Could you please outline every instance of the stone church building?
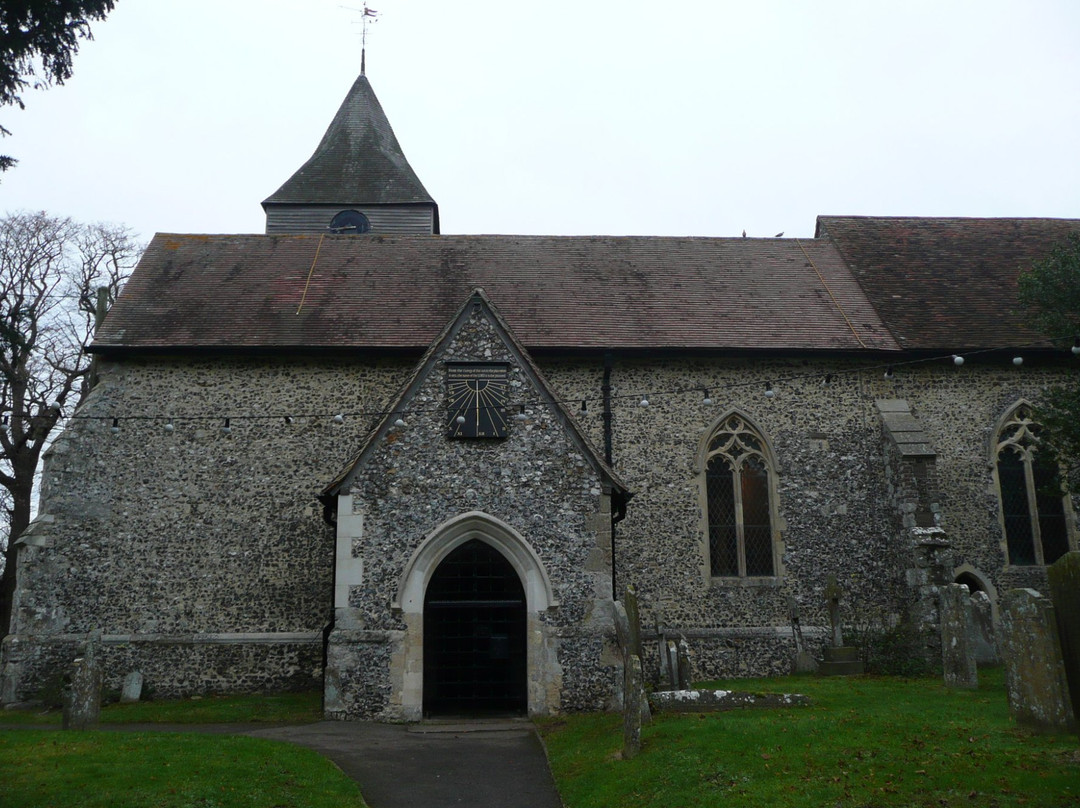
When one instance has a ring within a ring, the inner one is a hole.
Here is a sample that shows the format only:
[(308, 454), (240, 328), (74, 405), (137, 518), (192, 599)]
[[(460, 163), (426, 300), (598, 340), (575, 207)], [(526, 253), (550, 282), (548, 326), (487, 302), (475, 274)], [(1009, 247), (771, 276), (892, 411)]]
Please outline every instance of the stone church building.
[(312, 157), (265, 201), (265, 235), (157, 235), (92, 344), (100, 380), (47, 454), (38, 518), (20, 541), (15, 617), (3, 647), (1, 697), (8, 702), (29, 699), (94, 636), (111, 686), (136, 669), (158, 696), (321, 687), (331, 717), (416, 720), (425, 715), (500, 712), (542, 714), (611, 708), (622, 671), (612, 623), (613, 598), (631, 583), (639, 594), (646, 640), (686, 637), (697, 678), (786, 673), (794, 653), (792, 609), (813, 652), (826, 636), (825, 585), (835, 575), (847, 624), (874, 628), (933, 618), (934, 586), (956, 580), (995, 599), (1008, 587), (1045, 585), (1045, 565), (1078, 544), (1073, 502), (1047, 488), (1054, 472), (1040, 458), (1032, 409), (1048, 386), (1078, 373), (1072, 334), (1055, 341), (1029, 331), (1015, 312), (1016, 275), (1080, 225), (1080, 220), (819, 217), (814, 239), (441, 235), (438, 207), (410, 167), (368, 81), (359, 76)]

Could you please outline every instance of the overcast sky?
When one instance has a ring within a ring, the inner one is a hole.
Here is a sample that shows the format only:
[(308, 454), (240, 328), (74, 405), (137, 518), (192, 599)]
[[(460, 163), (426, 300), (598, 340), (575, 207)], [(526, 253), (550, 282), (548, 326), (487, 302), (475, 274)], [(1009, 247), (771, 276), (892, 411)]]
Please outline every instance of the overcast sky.
[[(381, 15), (369, 34), (367, 73), (409, 160), (440, 208), (443, 233), (631, 234), (811, 236), (817, 214), (1080, 217), (1080, 4), (1074, 0), (850, 0), (666, 0), (582, 0), (560, 4), (490, 0), (371, 0)], [(43, 210), (84, 220), (126, 223), (147, 239), (155, 232), (263, 232), (262, 202), (311, 154), (361, 66), (357, 2), (330, 0), (122, 0), (76, 57), (74, 77), (65, 86), (25, 94), (26, 110), (0, 109), (0, 122), (13, 132), (0, 146), (21, 163), (0, 178), (1, 210)]]

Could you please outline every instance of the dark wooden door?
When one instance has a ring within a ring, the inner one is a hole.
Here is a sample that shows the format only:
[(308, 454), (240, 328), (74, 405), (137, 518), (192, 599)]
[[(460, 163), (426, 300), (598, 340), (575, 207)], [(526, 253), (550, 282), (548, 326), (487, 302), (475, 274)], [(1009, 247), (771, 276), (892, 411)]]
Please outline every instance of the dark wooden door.
[(426, 715), (523, 714), (527, 709), (526, 686), (526, 606), (522, 584), (515, 570), (497, 550), (484, 542), (474, 539), (455, 549), (437, 568), (427, 588), (424, 610), (424, 711)]

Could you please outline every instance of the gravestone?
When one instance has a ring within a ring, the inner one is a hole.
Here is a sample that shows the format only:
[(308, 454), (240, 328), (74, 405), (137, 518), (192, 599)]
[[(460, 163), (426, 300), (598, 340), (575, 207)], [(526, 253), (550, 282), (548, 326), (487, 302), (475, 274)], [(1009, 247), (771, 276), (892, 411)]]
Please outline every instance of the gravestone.
[(134, 703), (140, 701), (143, 685), (143, 674), (139, 671), (133, 671), (126, 675), (124, 680), (120, 699), (120, 703)]
[[(1080, 712), (1080, 551), (1069, 551), (1048, 568), (1049, 591), (1056, 616), (1058, 633), (1070, 698), (1074, 711)], [(1080, 716), (1073, 715), (1079, 732), (1080, 730)]]
[(977, 665), (990, 666), (999, 665), (1001, 661), (997, 648), (993, 617), (993, 607), (987, 592), (978, 591), (973, 593), (970, 598), (972, 610), (972, 630), (971, 637)]
[(640, 614), (638, 601), (635, 588), (632, 584), (625, 587), (623, 602), (628, 621), (629, 633), (629, 643), (626, 653), (635, 655), (642, 659), (642, 648)]
[(686, 690), (690, 688), (691, 678), (692, 678), (688, 645), (685, 639), (680, 639), (676, 647), (677, 659), (677, 689), (682, 690)]
[(675, 690), (680, 689), (679, 684), (679, 674), (678, 651), (675, 640), (667, 640), (664, 644), (664, 651), (667, 658), (666, 662), (667, 678), (665, 690)]
[(791, 622), (793, 639), (796, 651), (792, 662), (792, 673), (798, 674), (805, 673), (812, 673), (818, 671), (818, 662), (808, 650), (805, 643), (801, 626), (800, 612), (797, 602), (793, 596), (788, 596), (789, 616)]
[(642, 719), (643, 708), (647, 709), (640, 656), (630, 654), (626, 660), (624, 680), (623, 739), (622, 758), (631, 760), (640, 752)]
[(1075, 728), (1071, 702), (1062, 659), (1054, 608), (1050, 600), (1034, 590), (1025, 588), (1008, 590), (1002, 599), (999, 641), (1005, 669), (1006, 688), (1011, 715), (1019, 726), (1039, 732), (1068, 732)]
[(941, 639), (944, 682), (947, 687), (970, 689), (978, 689), (978, 677), (972, 637), (973, 626), (972, 609), (967, 585), (953, 583), (942, 588), (941, 597)]
[(829, 574), (825, 591), (826, 604), (830, 620), (832, 645), (823, 649), (823, 659), (818, 666), (819, 673), (826, 676), (855, 675), (864, 673), (864, 664), (859, 658), (857, 648), (844, 645), (841, 624), (840, 601), (843, 593), (835, 576)]
[(628, 616), (623, 603), (619, 601), (614, 601), (613, 613), (616, 637), (618, 646), (623, 656), (629, 653), (630, 643), (630, 630)]
[(831, 631), (831, 645), (838, 648), (844, 647), (841, 624), (840, 603), (842, 593), (835, 575), (828, 575), (825, 593), (826, 604), (830, 621)]
[(100, 634), (96, 633), (90, 636), (83, 654), (72, 662), (69, 673), (69, 683), (64, 694), (62, 725), (64, 729), (85, 730), (97, 725), (100, 717), (103, 675), (97, 651)]

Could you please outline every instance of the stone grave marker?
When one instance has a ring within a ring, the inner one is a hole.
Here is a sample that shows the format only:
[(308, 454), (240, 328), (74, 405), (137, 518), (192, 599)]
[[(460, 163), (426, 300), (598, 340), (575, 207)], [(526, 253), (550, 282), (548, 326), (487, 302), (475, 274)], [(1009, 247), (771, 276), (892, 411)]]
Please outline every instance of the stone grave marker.
[(999, 665), (1001, 662), (997, 647), (993, 617), (993, 607), (987, 592), (978, 591), (973, 593), (970, 598), (973, 622), (971, 627), (972, 631), (971, 637), (977, 664), (986, 666)]
[(63, 729), (84, 730), (91, 728), (98, 723), (100, 716), (103, 675), (97, 652), (97, 645), (101, 634), (92, 634), (81, 657), (76, 658), (71, 664), (69, 672), (69, 684), (64, 694), (62, 723)]
[(680, 639), (677, 644), (676, 648), (677, 658), (677, 682), (679, 690), (689, 690), (691, 682), (691, 668), (689, 656), (689, 648), (685, 639)]
[(800, 610), (797, 602), (793, 596), (788, 597), (789, 617), (791, 622), (793, 639), (796, 652), (792, 662), (792, 673), (798, 674), (803, 673), (812, 673), (818, 671), (818, 662), (808, 650), (805, 643), (801, 626)]
[(638, 656), (630, 654), (627, 658), (624, 680), (623, 741), (622, 758), (631, 760), (640, 752), (643, 702), (647, 705), (645, 698), (641, 660)]
[(125, 676), (120, 699), (120, 703), (134, 703), (140, 701), (143, 685), (143, 674), (139, 671), (132, 671)]
[(844, 647), (841, 624), (840, 603), (842, 592), (835, 575), (828, 575), (825, 593), (826, 604), (829, 616), (831, 629), (831, 643), (833, 647)]
[(642, 647), (640, 614), (638, 600), (635, 587), (631, 584), (625, 588), (623, 602), (628, 620), (629, 630), (629, 645), (627, 653), (635, 655), (642, 659)]
[(953, 583), (942, 588), (941, 597), (941, 639), (944, 682), (947, 687), (970, 689), (978, 689), (978, 678), (974, 646), (972, 638), (973, 624), (972, 609), (967, 585)]
[(1048, 568), (1049, 590), (1055, 613), (1062, 656), (1071, 701), (1074, 711), (1074, 721), (1080, 732), (1080, 718), (1075, 712), (1080, 712), (1080, 551), (1069, 551)]
[(667, 659), (666, 665), (667, 677), (666, 687), (663, 689), (672, 690), (679, 690), (678, 669), (678, 650), (675, 640), (667, 640), (664, 644), (664, 649)]
[(999, 641), (1005, 670), (1007, 696), (1011, 715), (1019, 726), (1035, 731), (1048, 733), (1067, 732), (1075, 728), (1071, 702), (1062, 658), (1054, 609), (1050, 599), (1029, 588), (1008, 590), (1002, 599)]
[(832, 645), (823, 649), (823, 658), (818, 667), (819, 673), (829, 676), (840, 675), (855, 675), (864, 673), (864, 665), (858, 656), (858, 649), (844, 645), (841, 624), (840, 602), (842, 597), (842, 591), (835, 576), (829, 574), (825, 591), (826, 604), (830, 620)]

